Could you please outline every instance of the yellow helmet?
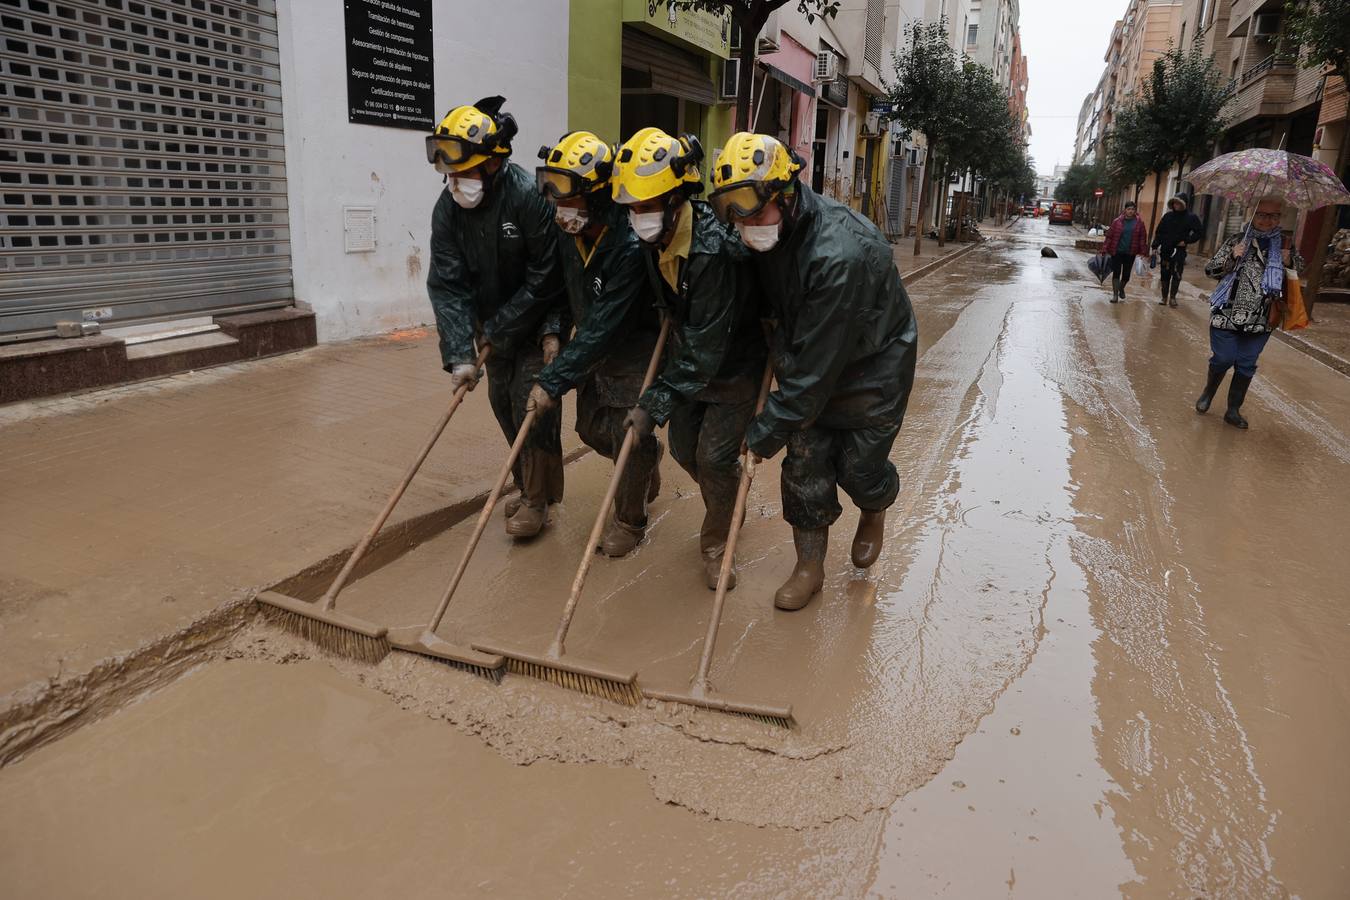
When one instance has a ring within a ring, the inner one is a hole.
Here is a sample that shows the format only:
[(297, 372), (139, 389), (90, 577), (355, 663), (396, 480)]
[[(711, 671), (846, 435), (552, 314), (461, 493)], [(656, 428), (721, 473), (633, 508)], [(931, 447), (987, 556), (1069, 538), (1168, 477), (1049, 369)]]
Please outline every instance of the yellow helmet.
[(801, 159), (778, 140), (770, 136), (739, 131), (730, 137), (717, 159), (713, 172), (714, 191), (708, 199), (719, 219), (727, 223), (734, 217), (747, 217), (755, 214), (796, 179), (803, 166)]
[(682, 188), (690, 195), (702, 191), (701, 177), (697, 166), (704, 156), (701, 144), (695, 136), (688, 134), (676, 138), (655, 127), (647, 127), (634, 134), (618, 151), (613, 181), (613, 199), (622, 204), (632, 204), (662, 196)]
[(541, 146), (538, 156), (545, 164), (536, 168), (536, 183), (542, 194), (555, 200), (587, 195), (608, 186), (613, 169), (614, 151), (592, 132), (576, 131), (563, 136), (555, 147)]
[(517, 126), (513, 116), (499, 112), (505, 98), (498, 96), (482, 99), (475, 104), (455, 107), (440, 121), (434, 132), (425, 139), (427, 161), (433, 164), (438, 172), (453, 174), (471, 169), (493, 156), (508, 156), (511, 152), (511, 140), (517, 132)]

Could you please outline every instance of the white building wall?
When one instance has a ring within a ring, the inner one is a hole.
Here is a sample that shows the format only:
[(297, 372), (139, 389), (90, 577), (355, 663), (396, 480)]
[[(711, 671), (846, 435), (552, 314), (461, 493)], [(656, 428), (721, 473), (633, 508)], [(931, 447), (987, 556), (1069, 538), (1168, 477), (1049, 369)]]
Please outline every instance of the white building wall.
[[(443, 180), (425, 161), (423, 135), (417, 131), (349, 123), (347, 119), (345, 37), (342, 4), (312, 0), (280, 0), (278, 6), (286, 152), (295, 298), (314, 307), (320, 341), (331, 341), (433, 321), (425, 287), (431, 213)], [(537, 148), (566, 131), (568, 3), (527, 0), (495, 0), (490, 10), (457, 11), (459, 4), (436, 3), (433, 19), (436, 117), (457, 105), (501, 93), (520, 126), (513, 159), (532, 170)], [(375, 206), (377, 249), (371, 253), (344, 253), (343, 205)]]

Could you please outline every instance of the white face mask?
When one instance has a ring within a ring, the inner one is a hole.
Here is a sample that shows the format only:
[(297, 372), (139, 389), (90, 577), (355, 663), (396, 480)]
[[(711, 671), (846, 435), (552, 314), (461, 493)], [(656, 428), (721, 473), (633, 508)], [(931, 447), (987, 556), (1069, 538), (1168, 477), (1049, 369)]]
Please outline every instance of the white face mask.
[(555, 222), (565, 233), (574, 235), (580, 233), (589, 223), (589, 214), (584, 210), (561, 206), (558, 206), (555, 213)]
[(457, 178), (452, 176), (448, 180), (447, 186), (455, 203), (462, 208), (470, 209), (479, 205), (483, 199), (484, 193), (483, 181), (477, 179)]
[(752, 250), (759, 252), (766, 252), (774, 248), (778, 242), (780, 228), (779, 224), (769, 225), (747, 225), (737, 222), (736, 228), (744, 244)]
[(629, 215), (630, 224), (638, 238), (647, 243), (654, 243), (659, 239), (664, 229), (664, 213), (659, 211), (646, 213), (640, 213), (630, 210)]

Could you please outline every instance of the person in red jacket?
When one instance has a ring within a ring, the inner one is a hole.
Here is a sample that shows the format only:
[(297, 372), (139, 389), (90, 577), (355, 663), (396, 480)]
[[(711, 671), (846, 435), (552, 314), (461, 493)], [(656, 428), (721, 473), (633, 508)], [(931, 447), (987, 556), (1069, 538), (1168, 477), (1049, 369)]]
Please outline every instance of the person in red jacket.
[(1113, 290), (1111, 303), (1125, 300), (1125, 287), (1129, 280), (1135, 257), (1148, 253), (1147, 226), (1138, 218), (1136, 205), (1132, 200), (1125, 204), (1123, 213), (1113, 221), (1106, 233), (1102, 250), (1111, 257)]

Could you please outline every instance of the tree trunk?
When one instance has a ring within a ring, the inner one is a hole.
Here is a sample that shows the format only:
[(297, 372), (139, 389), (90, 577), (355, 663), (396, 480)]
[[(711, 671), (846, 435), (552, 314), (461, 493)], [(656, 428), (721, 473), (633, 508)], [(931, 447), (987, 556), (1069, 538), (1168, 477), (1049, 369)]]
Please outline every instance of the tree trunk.
[[(1313, 312), (1322, 283), (1323, 271), (1327, 255), (1327, 248), (1333, 235), (1338, 215), (1338, 206), (1324, 207), (1324, 216), (1318, 234), (1318, 239), (1312, 259), (1308, 262), (1308, 289), (1305, 293), (1305, 304), (1309, 320), (1314, 321)], [(1335, 176), (1340, 178), (1350, 157), (1350, 124), (1348, 122), (1341, 139), (1337, 162), (1334, 167)]]
[(1150, 238), (1154, 233), (1159, 217), (1159, 196), (1161, 187), (1163, 180), (1160, 173), (1154, 172), (1155, 184), (1155, 188), (1153, 202), (1153, 206), (1149, 231)]
[(924, 164), (920, 180), (920, 188), (919, 207), (916, 222), (914, 256), (920, 255), (929, 195), (932, 176), (932, 157), (930, 153)]
[(945, 231), (948, 187), (950, 182), (950, 172), (943, 166), (939, 187), (940, 195), (938, 199), (938, 210), (937, 239), (939, 248), (945, 247)]
[(739, 67), (738, 71), (736, 119), (734, 125), (735, 130), (752, 131), (751, 114), (751, 107), (757, 38), (767, 19), (767, 11), (756, 13), (747, 13), (742, 17), (737, 15), (733, 8), (733, 16), (741, 27), (741, 45), (738, 52)]

